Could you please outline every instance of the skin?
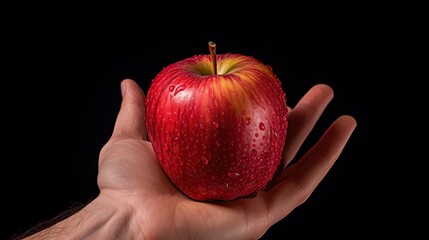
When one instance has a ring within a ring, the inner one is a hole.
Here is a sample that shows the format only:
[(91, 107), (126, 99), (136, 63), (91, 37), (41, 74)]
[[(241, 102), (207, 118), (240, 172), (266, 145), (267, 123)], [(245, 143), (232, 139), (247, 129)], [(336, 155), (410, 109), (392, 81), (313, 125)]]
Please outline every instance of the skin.
[(290, 108), (288, 140), (285, 147), (283, 162), (284, 167), (268, 190), (260, 192), (251, 198), (242, 198), (231, 201), (209, 203), (194, 201), (185, 196), (175, 188), (166, 176), (158, 163), (151, 145), (147, 140), (147, 134), (144, 122), (144, 93), (134, 80), (126, 79), (120, 84), (123, 98), (120, 110), (110, 139), (101, 150), (99, 157), (99, 172), (97, 182), (101, 193), (79, 211), (59, 222), (26, 238), (27, 239), (196, 239), (258, 239), (273, 225), (285, 217), (292, 211), (306, 201), (339, 157), (356, 126), (356, 122), (353, 117), (346, 115), (338, 117), (309, 151), (300, 159), (292, 165), (288, 164), (292, 161), (302, 144), (333, 97), (333, 91), (329, 86), (322, 84), (315, 85), (306, 93), (294, 108)]

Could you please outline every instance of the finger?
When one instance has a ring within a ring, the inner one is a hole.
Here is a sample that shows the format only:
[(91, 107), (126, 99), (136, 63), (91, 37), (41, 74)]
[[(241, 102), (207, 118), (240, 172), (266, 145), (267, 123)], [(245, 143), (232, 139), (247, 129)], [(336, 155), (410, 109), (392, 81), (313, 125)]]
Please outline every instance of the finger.
[(321, 138), (312, 149), (303, 156), (298, 162), (284, 170), (279, 176), (280, 181), (269, 190), (262, 194), (267, 194), (267, 204), (269, 207), (269, 213), (272, 214), (272, 219), (274, 222), (278, 221), (295, 208), (305, 202), (333, 165), (340, 155), (349, 139), (356, 126), (356, 122), (354, 118), (350, 116), (342, 116), (337, 119), (327, 130)]
[(147, 138), (145, 123), (144, 119), (145, 109), (145, 98), (143, 90), (140, 88), (136, 82), (130, 79), (126, 79), (121, 82), (121, 92), (123, 97), (120, 109), (116, 121), (113, 132), (113, 136), (116, 137), (143, 138), (142, 139), (146, 140)]
[(319, 84), (314, 86), (305, 94), (292, 111), (290, 110), (287, 136), (285, 148), (283, 154), (283, 164), (285, 168), (292, 160), (313, 128), (322, 113), (333, 97), (333, 92), (332, 88), (324, 84)]

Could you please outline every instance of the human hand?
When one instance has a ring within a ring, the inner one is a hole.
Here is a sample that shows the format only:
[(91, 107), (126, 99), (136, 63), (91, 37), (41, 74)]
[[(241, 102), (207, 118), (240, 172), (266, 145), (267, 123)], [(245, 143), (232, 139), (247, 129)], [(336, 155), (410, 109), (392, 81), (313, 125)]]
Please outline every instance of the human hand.
[(120, 83), (123, 99), (111, 137), (101, 150), (99, 157), (99, 171), (97, 180), (100, 191), (99, 195), (80, 211), (69, 218), (31, 237), (33, 239), (40, 237), (52, 236), (58, 238), (77, 238), (92, 237), (106, 239), (214, 239), (260, 239), (270, 227), (285, 217), (293, 210), (305, 202), (338, 158), (356, 126), (356, 122), (353, 117), (345, 115), (336, 119), (319, 140), (303, 157), (291, 165), (293, 159), (333, 96), (333, 91), (329, 86), (322, 84), (316, 85), (307, 92), (294, 108), (290, 108), (288, 133), (283, 158), (283, 165), (268, 189), (248, 198), (241, 198), (230, 201), (206, 202), (195, 201), (185, 196), (174, 186), (158, 163), (151, 144), (147, 139), (144, 117), (145, 107), (144, 93), (135, 81), (128, 79)]
[[(261, 237), (269, 227), (283, 218), (307, 199), (337, 159), (357, 124), (351, 116), (340, 116), (321, 138), (319, 142), (302, 157), (297, 163), (285, 168), (281, 171), (268, 191), (262, 191), (252, 198), (237, 199), (233, 201), (206, 203), (191, 200), (178, 191), (164, 173), (157, 161), (151, 145), (147, 140), (144, 118), (144, 94), (133, 80), (125, 80), (122, 85), (124, 92), (123, 101), (112, 136), (100, 153), (98, 184), (101, 192), (99, 196), (109, 195), (117, 205), (125, 204), (131, 206), (134, 211), (134, 228), (150, 238), (205, 239), (255, 239)], [(303, 97), (294, 109), (290, 109), (288, 136), (285, 148), (283, 161), (285, 166), (291, 162), (318, 119), (333, 96), (332, 89), (325, 85), (316, 85)]]

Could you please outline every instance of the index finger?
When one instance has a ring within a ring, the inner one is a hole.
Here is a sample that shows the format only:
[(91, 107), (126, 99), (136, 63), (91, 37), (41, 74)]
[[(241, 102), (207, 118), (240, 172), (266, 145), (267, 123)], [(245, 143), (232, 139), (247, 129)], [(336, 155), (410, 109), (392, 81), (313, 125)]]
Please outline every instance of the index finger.
[(297, 153), (304, 141), (311, 131), (320, 117), (326, 107), (333, 98), (333, 91), (331, 87), (325, 84), (317, 84), (310, 89), (301, 99), (296, 106), (296, 107), (291, 110), (289, 116), (289, 123), (285, 148), (283, 154), (283, 161), (284, 167), (290, 163)]

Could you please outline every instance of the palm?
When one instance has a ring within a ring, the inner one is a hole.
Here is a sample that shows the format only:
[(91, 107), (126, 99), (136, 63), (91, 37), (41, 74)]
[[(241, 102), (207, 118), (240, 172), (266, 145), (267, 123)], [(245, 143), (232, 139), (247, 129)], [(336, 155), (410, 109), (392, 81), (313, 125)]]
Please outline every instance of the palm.
[[(156, 229), (167, 237), (186, 238), (195, 238), (211, 236), (224, 239), (252, 238), (259, 237), (273, 224), (278, 221), (299, 205), (304, 202), (335, 161), (345, 144), (355, 124), (353, 118), (344, 118), (338, 119), (321, 139), (315, 147), (297, 163), (285, 169), (276, 178), (274, 184), (269, 191), (262, 191), (252, 198), (243, 198), (227, 202), (217, 202), (209, 203), (194, 201), (188, 198), (176, 189), (164, 173), (156, 159), (151, 143), (146, 140), (146, 132), (143, 120), (144, 96), (140, 89), (133, 83), (134, 88), (128, 87), (127, 98), (124, 99), (112, 137), (100, 153), (98, 184), (102, 194), (113, 196), (134, 206), (138, 211), (136, 215), (148, 224), (153, 224), (150, 229)], [(288, 137), (283, 161), (285, 166), (292, 160), (299, 148), (332, 97), (332, 91), (327, 87), (320, 84), (307, 93), (296, 107), (290, 114)], [(315, 160), (314, 155), (319, 156)]]
[[(225, 226), (230, 226), (232, 230), (236, 228), (236, 224), (248, 218), (248, 214), (263, 216), (267, 212), (259, 195), (253, 200), (246, 199), (228, 202), (208, 203), (194, 201), (184, 196), (168, 179), (157, 162), (151, 144), (145, 140), (133, 139), (119, 139), (110, 141), (106, 145), (101, 154), (100, 161), (100, 168), (98, 182), (102, 194), (111, 194), (117, 195), (117, 192), (122, 192), (121, 196), (126, 199), (121, 201), (129, 201), (132, 199), (133, 204), (140, 208), (143, 214), (154, 222), (171, 222), (175, 217), (178, 223), (173, 229), (171, 225), (165, 225), (163, 232), (169, 235), (180, 231), (172, 231), (175, 228), (192, 227), (189, 231), (202, 236), (207, 235), (207, 230), (201, 231), (198, 229), (212, 229), (214, 232), (225, 231)], [(248, 209), (251, 211), (243, 211), (239, 209)], [(164, 226), (156, 226), (161, 229)], [(185, 223), (181, 227), (180, 223)], [(171, 230), (170, 234), (166, 233)]]

